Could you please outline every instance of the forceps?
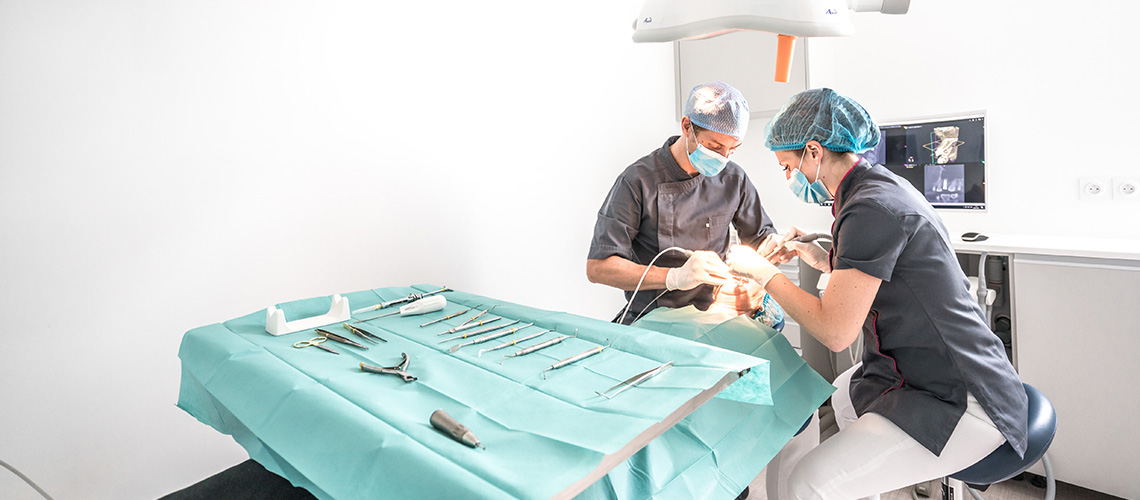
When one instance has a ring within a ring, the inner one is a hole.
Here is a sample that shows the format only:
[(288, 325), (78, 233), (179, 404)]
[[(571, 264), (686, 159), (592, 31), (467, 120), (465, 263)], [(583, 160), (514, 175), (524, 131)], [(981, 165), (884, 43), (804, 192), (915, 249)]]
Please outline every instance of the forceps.
[(335, 350), (320, 344), (327, 340), (327, 338), (323, 336), (319, 336), (311, 339), (294, 343), (292, 347), (298, 348), (313, 347), (317, 347), (333, 354), (340, 354)]
[(410, 362), (410, 358), (406, 353), (402, 353), (402, 361), (398, 364), (391, 367), (381, 367), (360, 363), (360, 367), (362, 371), (379, 374), (386, 374), (398, 376), (406, 382), (411, 382), (417, 380), (417, 377), (411, 374), (406, 371)]

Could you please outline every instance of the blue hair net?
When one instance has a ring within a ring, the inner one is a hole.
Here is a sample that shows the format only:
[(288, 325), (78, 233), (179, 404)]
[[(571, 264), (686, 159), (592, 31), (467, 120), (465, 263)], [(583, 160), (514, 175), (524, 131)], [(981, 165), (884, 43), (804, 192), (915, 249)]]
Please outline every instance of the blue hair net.
[(830, 89), (824, 88), (804, 91), (792, 97), (767, 124), (765, 130), (765, 146), (773, 151), (795, 150), (804, 148), (808, 141), (816, 140), (830, 151), (863, 153), (874, 148), (880, 139), (879, 129), (868, 112), (857, 102)]
[(713, 82), (693, 87), (684, 106), (684, 115), (689, 118), (691, 122), (703, 128), (731, 136), (739, 140), (743, 140), (749, 122), (750, 116), (747, 102), (742, 93), (728, 84), (721, 82)]

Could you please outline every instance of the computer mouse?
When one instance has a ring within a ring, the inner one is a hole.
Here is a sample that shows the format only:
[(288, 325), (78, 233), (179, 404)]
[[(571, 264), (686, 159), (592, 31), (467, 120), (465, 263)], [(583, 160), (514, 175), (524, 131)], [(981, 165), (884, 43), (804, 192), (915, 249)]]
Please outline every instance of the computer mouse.
[(983, 241), (988, 239), (988, 236), (975, 232), (966, 232), (961, 237), (963, 241)]

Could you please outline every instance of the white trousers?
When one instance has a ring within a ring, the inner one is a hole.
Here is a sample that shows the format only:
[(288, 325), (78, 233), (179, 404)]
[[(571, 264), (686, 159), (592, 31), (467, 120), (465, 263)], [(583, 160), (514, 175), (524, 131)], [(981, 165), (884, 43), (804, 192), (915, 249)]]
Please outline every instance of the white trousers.
[(879, 494), (955, 473), (979, 461), (1006, 441), (972, 394), (968, 396), (966, 412), (957, 425), (940, 456), (936, 456), (887, 419), (877, 414), (869, 413), (857, 418), (849, 396), (851, 377), (858, 364), (835, 379), (836, 391), (831, 399), (840, 431), (809, 452), (797, 463), (788, 480), (788, 489), (791, 496), (797, 499), (853, 500), (859, 498), (877, 498)]

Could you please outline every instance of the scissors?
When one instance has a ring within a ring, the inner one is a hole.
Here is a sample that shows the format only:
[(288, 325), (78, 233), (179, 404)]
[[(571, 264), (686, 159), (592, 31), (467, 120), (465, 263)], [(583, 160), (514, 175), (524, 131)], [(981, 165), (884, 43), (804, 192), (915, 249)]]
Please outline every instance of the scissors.
[(314, 346), (334, 354), (340, 354), (335, 350), (320, 344), (327, 340), (327, 337), (319, 336), (305, 341), (300, 341), (293, 344), (293, 347), (298, 348), (302, 348)]

